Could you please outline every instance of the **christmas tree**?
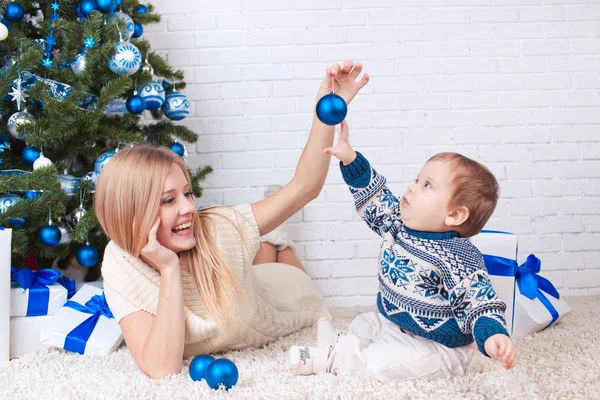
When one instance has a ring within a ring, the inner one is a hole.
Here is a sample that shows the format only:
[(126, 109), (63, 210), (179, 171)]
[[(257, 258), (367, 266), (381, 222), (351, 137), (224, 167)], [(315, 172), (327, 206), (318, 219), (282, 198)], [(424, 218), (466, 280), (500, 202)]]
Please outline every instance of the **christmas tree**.
[[(137, 0), (21, 0), (2, 3), (0, 11), (0, 54), (3, 60), (0, 75), (0, 104), (4, 133), (0, 135), (0, 226), (13, 228), (12, 264), (21, 267), (34, 263), (40, 268), (78, 264), (88, 268), (85, 281), (96, 280), (100, 275), (100, 260), (108, 240), (99, 227), (93, 209), (94, 185), (104, 165), (122, 147), (144, 142), (168, 146), (183, 158), (187, 150), (177, 139), (191, 144), (198, 139), (194, 132), (176, 123), (189, 113), (189, 102), (180, 91), (185, 87), (183, 71), (173, 70), (161, 56), (151, 51), (149, 43), (143, 38), (143, 26), (161, 21), (151, 5), (139, 4)], [(194, 194), (199, 198), (202, 193), (199, 183), (212, 169), (207, 165), (191, 172)]]

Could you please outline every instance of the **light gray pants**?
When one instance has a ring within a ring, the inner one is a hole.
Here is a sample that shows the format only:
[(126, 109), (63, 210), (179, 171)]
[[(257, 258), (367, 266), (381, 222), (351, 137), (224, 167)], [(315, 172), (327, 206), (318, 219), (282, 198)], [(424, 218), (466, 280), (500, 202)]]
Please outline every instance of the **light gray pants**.
[(366, 377), (371, 377), (382, 380), (394, 380), (398, 381), (422, 378), (429, 379), (464, 375), (474, 358), (483, 357), (479, 352), (467, 347), (449, 348), (433, 341), (406, 333), (384, 317), (378, 312), (369, 312), (357, 316), (351, 323), (348, 334), (341, 337), (331, 352), (325, 364), (319, 362), (315, 362), (315, 368), (321, 367), (326, 370), (314, 372), (328, 372), (338, 375), (350, 375)]

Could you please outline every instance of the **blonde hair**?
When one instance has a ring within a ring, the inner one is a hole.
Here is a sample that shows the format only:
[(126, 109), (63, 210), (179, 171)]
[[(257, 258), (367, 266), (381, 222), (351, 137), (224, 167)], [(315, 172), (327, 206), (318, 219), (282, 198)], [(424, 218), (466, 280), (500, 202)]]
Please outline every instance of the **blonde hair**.
[[(190, 186), (192, 185), (186, 165), (175, 153), (165, 147), (157, 147), (145, 144), (120, 150), (103, 169), (96, 186), (95, 197), (95, 212), (102, 228), (108, 237), (122, 249), (137, 257), (147, 242), (149, 232), (158, 214), (163, 186), (170, 169), (175, 166), (181, 168)], [(218, 248), (214, 236), (214, 218), (223, 217), (230, 221), (241, 235), (236, 225), (224, 216), (215, 212), (216, 206), (199, 211), (193, 215), (193, 231), (196, 241), (195, 248), (179, 253), (181, 267), (189, 271), (199, 292), (203, 306), (210, 317), (222, 327), (228, 315), (234, 312), (235, 300), (240, 298), (240, 293), (226, 260)]]
[(427, 161), (440, 161), (449, 163), (453, 176), (453, 192), (452, 199), (450, 203), (450, 208), (465, 206), (469, 211), (469, 218), (455, 229), (461, 237), (470, 237), (475, 235), (481, 231), (493, 213), (496, 207), (499, 195), (499, 186), (496, 179), (489, 169), (482, 164), (478, 162), (460, 154), (451, 152), (444, 152), (433, 156)]

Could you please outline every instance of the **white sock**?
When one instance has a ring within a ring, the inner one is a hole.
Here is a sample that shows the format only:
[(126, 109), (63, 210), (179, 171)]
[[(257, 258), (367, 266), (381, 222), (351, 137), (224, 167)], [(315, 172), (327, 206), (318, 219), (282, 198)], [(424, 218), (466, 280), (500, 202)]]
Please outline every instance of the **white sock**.
[(316, 346), (319, 347), (334, 346), (337, 342), (341, 336), (345, 335), (345, 333), (338, 329), (334, 328), (330, 321), (322, 319), (320, 319), (317, 324), (317, 329)]
[(327, 359), (331, 350), (330, 347), (318, 348), (320, 347), (298, 346), (292, 346), (288, 352), (288, 360), (291, 370), (295, 373), (302, 375), (309, 375), (317, 373), (325, 373), (326, 371)]

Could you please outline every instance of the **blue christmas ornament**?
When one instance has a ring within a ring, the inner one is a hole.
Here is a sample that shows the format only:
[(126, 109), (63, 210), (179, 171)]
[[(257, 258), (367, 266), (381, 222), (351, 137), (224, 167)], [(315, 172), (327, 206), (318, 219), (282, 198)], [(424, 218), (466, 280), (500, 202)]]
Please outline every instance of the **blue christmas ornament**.
[(144, 31), (142, 24), (136, 22), (135, 24), (134, 22), (134, 32), (132, 36), (134, 38), (138, 38), (142, 36)]
[(30, 200), (32, 200), (38, 198), (42, 193), (41, 191), (32, 190), (24, 192), (24, 198)]
[(139, 90), (139, 94), (146, 102), (146, 109), (151, 111), (159, 109), (165, 101), (165, 89), (159, 82), (155, 81), (151, 81), (142, 86)]
[(87, 268), (91, 267), (97, 263), (99, 258), (98, 251), (88, 243), (77, 250), (76, 257), (77, 262), (82, 266)]
[(181, 143), (175, 142), (170, 145), (170, 149), (179, 156), (182, 157), (185, 155), (185, 148)]
[(136, 94), (127, 99), (126, 103), (126, 107), (129, 112), (133, 114), (140, 114), (145, 110), (146, 106), (146, 101), (140, 96)]
[(40, 150), (32, 146), (26, 146), (23, 150), (21, 154), (23, 161), (27, 164), (33, 167), (33, 163), (39, 158), (40, 154)]
[(39, 230), (38, 234), (38, 238), (41, 244), (45, 246), (52, 247), (58, 245), (61, 239), (61, 233), (58, 227), (50, 224), (44, 226)]
[[(15, 194), (4, 194), (0, 196), (0, 214), (3, 213), (11, 207), (16, 204), (23, 200), (21, 197)], [(8, 220), (9, 223), (16, 228), (21, 228), (25, 222), (25, 218), (17, 218)]]
[(99, 156), (95, 163), (93, 176), (92, 177), (92, 181), (95, 185), (97, 182), (98, 177), (104, 167), (116, 153), (117, 152), (111, 151), (107, 152), (106, 152)]
[(114, 55), (110, 57), (107, 63), (110, 70), (117, 75), (125, 75), (130, 76), (138, 71), (142, 63), (142, 57), (138, 48), (129, 42), (119, 42), (115, 44), (116, 51)]
[(193, 381), (199, 381), (205, 379), (206, 372), (208, 365), (216, 359), (211, 355), (205, 354), (201, 354), (194, 357), (189, 367), (189, 372), (190, 376)]
[(92, 0), (82, 0), (80, 4), (80, 10), (81, 14), (85, 17), (88, 17), (92, 12), (92, 11), (96, 10), (96, 3)]
[(229, 389), (237, 383), (239, 375), (237, 368), (233, 362), (223, 357), (212, 362), (207, 368), (205, 378), (208, 384), (211, 388), (216, 390), (222, 387)]
[(172, 92), (166, 95), (165, 103), (162, 106), (163, 113), (171, 120), (178, 121), (184, 119), (189, 113), (190, 104), (186, 96), (179, 92)]
[(136, 13), (140, 14), (144, 14), (148, 12), (149, 11), (146, 5), (140, 4), (136, 11)]
[(340, 123), (345, 119), (347, 112), (347, 106), (344, 100), (339, 96), (333, 93), (324, 96), (319, 100), (316, 106), (316, 114), (320, 121), (328, 125), (336, 125)]
[(13, 22), (17, 22), (21, 20), (23, 18), (24, 14), (24, 10), (21, 5), (15, 2), (12, 2), (8, 4), (6, 8), (4, 17), (9, 21)]
[(168, 89), (171, 85), (172, 84), (168, 81), (163, 79), (162, 84), (165, 89)]
[(96, 3), (97, 9), (103, 13), (109, 13), (113, 12), (116, 7), (116, 5), (115, 0), (96, 0)]
[(119, 11), (112, 14), (109, 18), (109, 20), (116, 19), (123, 21), (125, 26), (124, 30), (121, 31), (122, 38), (127, 42), (133, 35), (135, 30), (134, 23), (130, 16), (123, 12)]

